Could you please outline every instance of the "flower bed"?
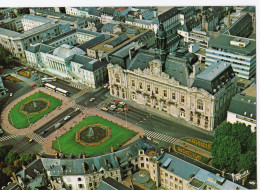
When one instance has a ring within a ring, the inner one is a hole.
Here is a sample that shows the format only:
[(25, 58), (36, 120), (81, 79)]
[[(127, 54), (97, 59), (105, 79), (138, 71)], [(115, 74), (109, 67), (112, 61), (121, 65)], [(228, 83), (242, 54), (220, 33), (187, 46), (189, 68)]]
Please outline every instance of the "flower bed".
[(19, 70), (18, 73), (20, 75), (30, 79), (31, 77), (31, 76), (30, 72), (25, 71), (23, 70)]
[(207, 164), (211, 159), (196, 153), (185, 148), (178, 145), (175, 145), (175, 149), (176, 151), (185, 155), (189, 157), (202, 162), (206, 164)]
[[(28, 101), (21, 105), (20, 110), (20, 112), (24, 113), (22, 114), (30, 115), (35, 114), (39, 114), (44, 111), (48, 109), (50, 106), (50, 101), (44, 98), (39, 98), (35, 99), (32, 99)], [(28, 113), (28, 110), (27, 113), (24, 109), (24, 106), (29, 103), (33, 101), (43, 101), (47, 103), (47, 106), (41, 110), (37, 112)]]
[(4, 78), (7, 80), (9, 80), (13, 82), (21, 82), (23, 81), (11, 75), (9, 75)]
[[(90, 146), (99, 145), (103, 143), (110, 138), (111, 134), (111, 129), (106, 126), (104, 126), (100, 124), (91, 124), (89, 125), (88, 125), (82, 128), (77, 132), (76, 133), (76, 142), (77, 142), (85, 146)], [(101, 139), (99, 140), (101, 141), (96, 142), (88, 143), (84, 141), (80, 138), (80, 135), (82, 131), (86, 130), (88, 130), (86, 129), (90, 127), (99, 127), (105, 130), (106, 132), (106, 137)]]
[(212, 142), (207, 141), (203, 141), (195, 138), (182, 138), (182, 140), (193, 145), (203, 149), (207, 151), (210, 151), (212, 143)]

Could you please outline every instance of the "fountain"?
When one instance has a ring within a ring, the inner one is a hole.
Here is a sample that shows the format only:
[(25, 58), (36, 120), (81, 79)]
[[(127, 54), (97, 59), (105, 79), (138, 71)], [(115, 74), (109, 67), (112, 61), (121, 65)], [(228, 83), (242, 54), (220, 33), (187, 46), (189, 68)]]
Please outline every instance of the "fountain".
[(34, 100), (33, 102), (34, 108), (38, 107), (37, 106), (36, 102)]
[(92, 127), (89, 127), (88, 131), (87, 132), (86, 136), (89, 138), (94, 136), (94, 132)]

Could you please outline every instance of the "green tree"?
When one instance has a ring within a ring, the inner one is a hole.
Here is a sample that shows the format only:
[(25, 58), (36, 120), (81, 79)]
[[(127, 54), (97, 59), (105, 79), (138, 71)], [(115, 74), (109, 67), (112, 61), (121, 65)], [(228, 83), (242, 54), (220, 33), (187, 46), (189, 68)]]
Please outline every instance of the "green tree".
[(256, 162), (256, 156), (255, 152), (251, 151), (246, 152), (245, 154), (241, 154), (240, 159), (237, 165), (238, 165), (238, 169), (239, 171), (243, 170), (247, 170), (252, 171), (254, 169)]
[(19, 155), (15, 152), (11, 150), (11, 152), (10, 150), (5, 158), (5, 162), (10, 165), (14, 163), (15, 160), (19, 159)]
[(215, 137), (223, 136), (227, 136), (231, 135), (232, 129), (232, 124), (228, 122), (224, 122), (226, 123), (222, 123), (216, 130), (215, 133)]
[(24, 153), (26, 154), (22, 154), (20, 155), (20, 159), (19, 159), (21, 164), (24, 165), (26, 165), (33, 161), (35, 159), (35, 155), (34, 154), (30, 154)]
[(231, 136), (227, 136), (222, 138), (222, 136), (218, 137), (219, 138), (214, 139), (211, 150), (212, 156), (214, 157), (213, 161), (213, 165), (221, 170), (225, 168), (227, 172), (232, 172), (236, 170), (236, 164), (239, 160), (239, 158), (241, 154), (241, 147), (240, 143), (235, 137)]
[(251, 141), (251, 138), (250, 138), (252, 135), (250, 127), (246, 127), (246, 125), (241, 123), (234, 123), (232, 126), (232, 128), (231, 135), (238, 139), (241, 145), (242, 149), (242, 151), (243, 153), (247, 151), (248, 145), (248, 141)]

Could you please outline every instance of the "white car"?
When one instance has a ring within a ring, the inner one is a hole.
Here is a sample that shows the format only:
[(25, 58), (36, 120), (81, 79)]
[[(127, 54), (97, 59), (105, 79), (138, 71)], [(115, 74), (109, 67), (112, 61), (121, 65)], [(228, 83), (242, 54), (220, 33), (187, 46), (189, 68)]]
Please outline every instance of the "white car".
[(70, 119), (72, 117), (68, 115), (68, 117), (67, 115), (64, 119), (65, 121)]
[(116, 109), (116, 106), (114, 105), (109, 106), (114, 109)]
[(105, 107), (100, 108), (104, 111), (108, 111), (109, 110)]
[(0, 134), (3, 134), (4, 132), (1, 128), (0, 130)]
[(81, 108), (76, 108), (75, 111), (79, 111), (80, 109)]
[(10, 93), (10, 97), (14, 96), (13, 95), (13, 93)]
[(94, 98), (92, 98), (91, 97), (90, 102), (92, 102), (96, 99)]
[(123, 102), (119, 102), (119, 104), (124, 105), (126, 104)]
[(56, 123), (54, 127), (56, 128), (54, 129), (59, 129), (57, 128), (61, 127), (61, 123)]

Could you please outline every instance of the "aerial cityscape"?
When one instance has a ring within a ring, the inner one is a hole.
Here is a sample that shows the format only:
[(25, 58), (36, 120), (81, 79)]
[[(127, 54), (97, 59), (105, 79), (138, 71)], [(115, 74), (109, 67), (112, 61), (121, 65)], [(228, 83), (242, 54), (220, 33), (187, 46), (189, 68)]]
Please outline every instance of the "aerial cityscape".
[(131, 6), (127, 7), (20, 7), (0, 8), (0, 186), (2, 190), (132, 190), (236, 190), (257, 189), (256, 122), (256, 15), (254, 6), (178, 6), (172, 7), (158, 6)]

